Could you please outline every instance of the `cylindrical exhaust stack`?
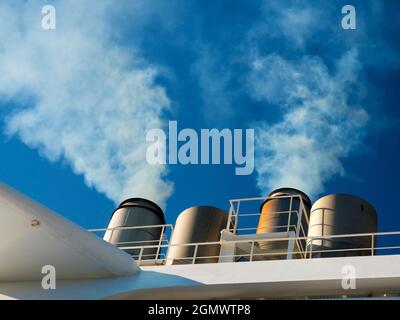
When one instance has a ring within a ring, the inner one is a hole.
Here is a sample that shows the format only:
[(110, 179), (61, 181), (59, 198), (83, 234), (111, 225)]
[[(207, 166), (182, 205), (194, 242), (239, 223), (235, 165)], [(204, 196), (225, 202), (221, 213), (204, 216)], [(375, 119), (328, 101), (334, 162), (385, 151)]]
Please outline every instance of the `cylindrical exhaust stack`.
[[(218, 208), (207, 206), (197, 206), (184, 210), (178, 217), (175, 226), (171, 241), (171, 245), (167, 257), (167, 264), (179, 264), (192, 263), (196, 251), (196, 256), (195, 263), (213, 263), (218, 262), (218, 258), (220, 251), (220, 245), (213, 244), (211, 245), (199, 245), (197, 249), (193, 246), (182, 246), (182, 244), (205, 242), (216, 242), (220, 240), (220, 234), (227, 224), (228, 214)], [(213, 256), (215, 256), (210, 258), (201, 258)]]
[[(243, 235), (243, 239), (252, 239), (254, 246), (236, 243), (232, 246), (225, 246), (230, 240), (241, 239), (242, 235), (227, 232), (222, 249), (232, 255), (232, 261), (242, 254), (245, 259), (253, 253), (252, 260), (269, 260), (303, 258), (310, 256), (314, 258), (369, 255), (374, 252), (376, 238), (369, 235), (377, 231), (377, 216), (374, 208), (366, 201), (356, 196), (341, 194), (335, 194), (322, 197), (311, 206), (311, 199), (304, 192), (291, 188), (280, 188), (270, 193), (267, 200), (261, 205), (256, 235)], [(214, 263), (220, 260), (221, 244), (212, 243), (221, 240), (221, 231), (227, 227), (228, 213), (215, 207), (205, 206), (195, 206), (185, 210), (178, 216), (169, 244), (165, 264)], [(160, 259), (160, 243), (165, 220), (163, 211), (154, 202), (140, 198), (132, 198), (122, 202), (112, 215), (108, 229), (103, 239), (119, 247), (133, 256), (142, 260)], [(353, 236), (360, 233), (368, 235), (364, 236)], [(140, 247), (135, 249), (126, 247)], [(229, 256), (223, 252), (224, 257)]]
[[(262, 204), (260, 209), (261, 213), (256, 234), (267, 234), (281, 232), (294, 231), (298, 237), (307, 235), (307, 221), (304, 215), (305, 214), (309, 215), (311, 204), (311, 200), (306, 194), (299, 190), (292, 188), (282, 188), (272, 191), (268, 196), (269, 199)], [(259, 242), (259, 248), (264, 250), (279, 251), (287, 250), (288, 246), (288, 241), (266, 241), (264, 242)], [(304, 205), (305, 212), (299, 221), (299, 214), (302, 213), (301, 201)], [(301, 223), (304, 233), (297, 228), (299, 222)], [(283, 254), (280, 258), (285, 259), (286, 258)], [(275, 259), (279, 258), (274, 256), (273, 258)]]
[[(308, 237), (312, 237), (338, 235), (364, 233), (375, 233), (377, 229), (377, 215), (375, 209), (367, 201), (355, 196), (343, 194), (332, 194), (321, 198), (314, 203), (311, 210), (310, 223), (309, 228)], [(374, 245), (370, 236), (364, 236), (362, 237), (350, 237), (326, 239), (309, 239), (307, 247), (308, 251), (312, 250), (312, 257), (333, 257), (354, 256), (371, 255)], [(338, 250), (337, 252), (328, 250)]]
[[(160, 207), (153, 202), (142, 198), (133, 198), (123, 201), (115, 211), (112, 216), (108, 227), (109, 229), (123, 227), (135, 227), (157, 225), (161, 225), (165, 224), (164, 214)], [(150, 228), (128, 229), (122, 229), (108, 230), (105, 234), (103, 239), (112, 244), (122, 247), (153, 245), (158, 245), (161, 237), (162, 227), (148, 227)], [(142, 256), (141, 260), (153, 259), (157, 259), (157, 248), (147, 248), (143, 250)], [(138, 258), (140, 253), (140, 249), (129, 249), (125, 252), (131, 254), (134, 258)]]

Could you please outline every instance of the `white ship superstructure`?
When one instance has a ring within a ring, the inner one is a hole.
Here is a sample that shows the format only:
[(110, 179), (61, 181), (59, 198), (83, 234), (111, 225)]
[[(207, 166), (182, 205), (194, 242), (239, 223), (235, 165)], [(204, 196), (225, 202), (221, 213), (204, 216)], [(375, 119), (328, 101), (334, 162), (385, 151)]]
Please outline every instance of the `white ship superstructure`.
[[(165, 223), (163, 212), (156, 204), (144, 199), (134, 198), (124, 201), (114, 213), (108, 228), (85, 230), (50, 210), (4, 185), (0, 185), (0, 282), (0, 297), (4, 299), (261, 299), (353, 298), (396, 298), (400, 296), (400, 232), (376, 232), (376, 215), (373, 207), (360, 198), (347, 195), (333, 195), (322, 198), (312, 205), (305, 193), (289, 188), (276, 190), (267, 197), (230, 200), (229, 213), (217, 208), (203, 206), (190, 208), (181, 213), (174, 225)], [(46, 289), (42, 286), (44, 266), (53, 266), (56, 273), (56, 289)]]

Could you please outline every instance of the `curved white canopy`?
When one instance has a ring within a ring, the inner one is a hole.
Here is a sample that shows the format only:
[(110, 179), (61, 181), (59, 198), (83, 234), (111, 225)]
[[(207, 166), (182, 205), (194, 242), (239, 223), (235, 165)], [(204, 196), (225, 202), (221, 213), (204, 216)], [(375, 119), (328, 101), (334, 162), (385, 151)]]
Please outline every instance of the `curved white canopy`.
[(43, 279), (42, 266), (51, 265), (55, 267), (57, 279), (78, 279), (101, 278), (128, 276), (140, 271), (140, 269), (129, 255), (41, 205), (0, 183), (0, 282), (26, 281)]

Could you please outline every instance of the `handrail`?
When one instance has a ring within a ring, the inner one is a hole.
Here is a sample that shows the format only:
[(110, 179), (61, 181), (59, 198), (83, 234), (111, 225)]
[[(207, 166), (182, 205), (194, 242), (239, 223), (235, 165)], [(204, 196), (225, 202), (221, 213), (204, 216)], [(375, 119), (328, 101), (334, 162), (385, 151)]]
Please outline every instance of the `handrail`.
[(103, 228), (92, 229), (88, 229), (87, 231), (92, 232), (97, 232), (113, 230), (128, 230), (139, 229), (158, 228), (167, 227), (171, 228), (172, 231), (173, 229), (173, 225), (171, 224), (160, 224), (156, 225), (144, 225), (140, 226), (124, 227)]
[[(139, 262), (144, 257), (154, 256), (157, 262), (163, 261), (164, 263), (171, 260), (180, 260), (178, 261), (189, 260), (193, 265), (198, 259), (217, 258), (222, 258), (227, 257), (231, 258), (244, 257), (248, 257), (249, 261), (254, 261), (254, 257), (258, 257), (263, 256), (268, 257), (285, 256), (289, 253), (294, 255), (298, 255), (303, 259), (312, 258), (313, 254), (319, 253), (340, 252), (358, 252), (371, 251), (371, 257), (373, 252), (381, 250), (400, 249), (400, 245), (396, 246), (388, 246), (380, 247), (374, 245), (370, 247), (361, 247), (337, 249), (331, 249), (317, 250), (311, 246), (309, 251), (299, 250), (294, 249), (289, 252), (287, 250), (283, 251), (263, 252), (255, 252), (255, 247), (259, 250), (261, 249), (257, 247), (257, 243), (264, 242), (291, 241), (300, 242), (306, 240), (336, 239), (353, 237), (371, 237), (375, 238), (381, 236), (400, 235), (400, 231), (396, 231), (392, 232), (362, 233), (357, 234), (327, 235), (308, 237), (283, 237), (271, 238), (249, 239), (225, 240), (205, 242), (174, 244), (170, 244), (142, 246), (128, 246), (120, 247), (120, 249), (125, 250), (140, 249), (139, 258)], [(222, 246), (226, 244), (234, 245), (245, 244), (250, 244), (250, 249), (249, 253), (232, 254), (228, 255), (202, 256), (197, 256), (199, 246), (218, 245)], [(161, 254), (165, 258), (161, 258), (156, 254), (143, 254), (143, 250), (146, 249), (158, 248), (160, 250), (163, 248), (170, 248), (173, 247), (194, 247), (194, 251), (193, 254), (187, 257), (183, 257), (175, 258), (176, 257), (167, 258), (165, 254)]]
[[(238, 234), (238, 232), (252, 230), (240, 227), (240, 220), (244, 218), (254, 217), (263, 215), (261, 212), (253, 213), (244, 213), (240, 212), (241, 203), (245, 202), (256, 201), (263, 201), (281, 199), (290, 199), (289, 210), (272, 212), (267, 213), (271, 216), (288, 215), (288, 220), (286, 225), (284, 226), (288, 233), (291, 228), (291, 223), (293, 216), (293, 212), (297, 218), (295, 223), (297, 224), (294, 228), (295, 236), (306, 236), (304, 224), (309, 225), (309, 219), (308, 215), (309, 213), (305, 208), (303, 198), (297, 194), (292, 195), (285, 195), (270, 197), (261, 197), (247, 198), (235, 199), (229, 200), (230, 207), (227, 225), (226, 229), (232, 230), (234, 234)], [(299, 207), (294, 209), (293, 206), (293, 199), (299, 199)], [(274, 229), (278, 230), (277, 228)]]
[[(213, 245), (231, 243), (247, 243), (253, 241), (257, 242), (272, 241), (305, 240), (309, 239), (310, 240), (320, 239), (335, 238), (357, 237), (358, 236), (363, 237), (370, 236), (375, 235), (373, 236), (394, 235), (400, 235), (400, 230), (395, 232), (388, 232), (366, 233), (353, 234), (333, 235), (325, 235), (310, 237), (283, 237), (269, 238), (249, 239), (227, 240), (214, 241), (208, 242), (185, 243), (177, 244), (170, 244), (171, 247), (176, 246), (184, 246), (205, 245)], [(148, 248), (157, 247), (157, 244), (152, 246), (148, 246)]]
[[(288, 252), (284, 251), (276, 252), (271, 252), (255, 253), (251, 251), (247, 255), (246, 253), (223, 255), (201, 256), (197, 256), (196, 252), (196, 248), (198, 248), (199, 244), (194, 244), (195, 248), (195, 253), (190, 256), (175, 258), (175, 257), (160, 259), (156, 260), (162, 260), (166, 261), (171, 260), (189, 260), (193, 262), (197, 259), (219, 258), (224, 257), (248, 257), (251, 262), (254, 256), (275, 256), (282, 255), (286, 256)], [(371, 248), (350, 248), (348, 249), (338, 249), (318, 250), (314, 250), (313, 253), (341, 252), (364, 251), (369, 251)], [(376, 248), (379, 250), (400, 249), (400, 246), (396, 246), (392, 247), (388, 247)], [(292, 254), (301, 254), (305, 252), (299, 251), (293, 251)], [(127, 249), (141, 249), (144, 247), (130, 247)], [(143, 254), (142, 257), (149, 256), (155, 256), (155, 254)], [(253, 245), (256, 241), (254, 240), (249, 240), (252, 244), (252, 248), (254, 248)], [(134, 255), (139, 256), (140, 255)]]

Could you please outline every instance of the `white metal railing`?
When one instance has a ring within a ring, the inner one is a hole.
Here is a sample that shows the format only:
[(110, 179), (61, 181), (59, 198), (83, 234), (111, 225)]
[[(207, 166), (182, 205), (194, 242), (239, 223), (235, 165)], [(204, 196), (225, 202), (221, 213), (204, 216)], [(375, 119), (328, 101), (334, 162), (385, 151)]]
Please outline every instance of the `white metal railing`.
[[(165, 259), (167, 253), (162, 250), (167, 250), (169, 246), (169, 242), (173, 232), (173, 224), (159, 224), (157, 225), (136, 226), (130, 227), (122, 227), (106, 228), (90, 229), (87, 231), (97, 234), (102, 237), (108, 232), (111, 232), (108, 239), (113, 240), (113, 232), (122, 230), (129, 231), (142, 231), (152, 229), (161, 229), (159, 239), (145, 240), (137, 240), (117, 242), (109, 241), (114, 245), (121, 249), (130, 253), (133, 251), (139, 251), (139, 255), (133, 254), (132, 256), (135, 258), (139, 258), (139, 261), (149, 258), (154, 258), (148, 260), (152, 260), (155, 264), (158, 260), (158, 258)], [(154, 248), (156, 252), (149, 254), (145, 253), (145, 250), (149, 251)]]
[[(226, 228), (235, 235), (244, 236), (250, 234), (255, 234), (259, 235), (263, 233), (263, 228), (268, 233), (274, 233), (279, 234), (285, 231), (288, 237), (306, 237), (309, 223), (309, 211), (306, 210), (301, 195), (295, 194), (291, 195), (286, 195), (270, 197), (243, 198), (230, 200), (229, 216)], [(286, 211), (280, 211), (261, 213), (260, 206), (268, 200), (278, 200), (286, 200)], [(283, 224), (277, 225), (270, 225), (266, 228), (259, 224), (260, 216), (266, 214), (271, 219), (275, 218)], [(304, 256), (306, 250), (304, 241), (293, 241), (294, 245), (298, 247)], [(252, 227), (243, 226), (249, 219), (253, 219)], [(249, 212), (247, 206), (253, 206), (252, 211)], [(254, 213), (254, 206), (256, 206), (258, 212)]]
[[(237, 235), (243, 234), (244, 232), (255, 231), (252, 233), (262, 233), (263, 227), (242, 227), (240, 226), (245, 218), (254, 217), (258, 218), (257, 221), (253, 221), (252, 225), (258, 225), (259, 218), (263, 214), (259, 211), (255, 213), (244, 211), (243, 206), (250, 203), (254, 205), (258, 203), (258, 209), (261, 205), (261, 204), (268, 200), (285, 199), (289, 199), (289, 206), (288, 210), (284, 211), (269, 212), (267, 216), (280, 215), (282, 216), (287, 215), (287, 222), (283, 225), (269, 227), (269, 232), (278, 232), (287, 231), (285, 232), (293, 231), (296, 237), (306, 237), (309, 223), (309, 213), (305, 208), (303, 198), (299, 195), (283, 195), (281, 196), (267, 197), (245, 198), (230, 200), (230, 209), (226, 229)], [(298, 200), (295, 207), (294, 199)], [(293, 221), (297, 224), (292, 224)]]
[[(136, 252), (132, 255), (139, 265), (158, 264), (187, 263), (200, 263), (204, 261), (212, 259), (216, 262), (233, 261), (231, 262), (270, 260), (284, 259), (290, 256), (295, 259), (309, 259), (322, 256), (325, 257), (335, 253), (337, 256), (364, 255), (372, 256), (376, 254), (386, 254), (390, 250), (394, 252), (388, 254), (400, 254), (400, 232), (388, 232), (318, 236), (312, 237), (281, 237), (271, 238), (263, 237), (255, 239), (219, 240), (221, 241), (178, 244), (171, 244), (169, 240), (165, 236), (165, 229), (169, 227), (172, 231), (172, 225), (157, 225), (155, 226), (150, 226), (115, 228), (118, 229), (127, 229), (136, 230), (141, 228), (158, 227), (165, 227), (162, 235), (158, 244), (152, 245), (145, 244), (146, 240), (140, 245), (125, 245), (128, 243), (121, 243), (117, 246), (122, 250), (129, 252)], [(226, 245), (235, 247), (239, 249), (232, 253), (226, 254), (220, 253), (216, 255), (207, 255), (199, 254), (201, 248), (207, 246), (217, 246), (221, 248)], [(178, 247), (193, 247), (190, 256), (168, 257), (168, 250)], [(290, 241), (294, 243), (306, 243), (305, 250), (299, 245), (286, 249), (282, 250), (280, 246), (275, 244), (283, 243), (286, 244)], [(398, 236), (398, 240), (394, 243), (381, 245), (377, 244), (377, 239), (385, 242), (388, 238)], [(352, 241), (368, 238), (370, 245), (366, 245), (361, 247), (357, 245), (357, 241)], [(264, 251), (259, 244), (274, 244), (279, 248), (274, 250), (270, 247)], [(332, 244), (332, 248), (320, 246), (321, 241), (327, 241)], [(103, 232), (112, 229), (92, 229), (89, 231), (98, 232)], [(340, 240), (347, 240), (345, 248), (340, 248), (341, 243)], [(146, 251), (150, 251), (153, 249), (152, 253), (146, 253)], [(314, 249), (315, 242), (319, 243)]]
[[(289, 252), (292, 256), (301, 259), (309, 259), (314, 257), (318, 253), (324, 254), (335, 253), (340, 253), (345, 256), (352, 252), (356, 255), (367, 255), (372, 256), (381, 251), (392, 250), (396, 250), (396, 254), (400, 254), (400, 231), (398, 232), (386, 232), (376, 233), (354, 234), (325, 236), (311, 237), (292, 237), (265, 239), (244, 239), (228, 241), (204, 242), (180, 244), (169, 244), (168, 248), (175, 247), (194, 247), (193, 254), (185, 257), (164, 257), (161, 259), (157, 259), (159, 263), (167, 263), (176, 260), (180, 263), (199, 263), (202, 259), (206, 260), (215, 259), (221, 262), (222, 258), (231, 258), (234, 262), (245, 257), (245, 261), (274, 260), (285, 258), (288, 254), (287, 250), (279, 251), (268, 250), (264, 252), (260, 252), (259, 247), (260, 242), (271, 243), (294, 241), (305, 241), (309, 244), (316, 240), (329, 240), (350, 238), (354, 239), (362, 237), (370, 237), (372, 245), (368, 247), (358, 247), (356, 246), (348, 248), (331, 249), (313, 250), (312, 246), (307, 245), (306, 255), (302, 256), (303, 250), (293, 250)], [(246, 244), (250, 245), (248, 253), (237, 253), (226, 255), (198, 255), (199, 248), (203, 246), (211, 246), (216, 245), (223, 246), (227, 244), (236, 246), (240, 244)], [(394, 245), (379, 246), (375, 245), (375, 238), (389, 237), (390, 236), (399, 236), (398, 243)], [(124, 247), (123, 250), (134, 249), (139, 249), (144, 247)], [(136, 260), (141, 261), (140, 255), (136, 257)]]

